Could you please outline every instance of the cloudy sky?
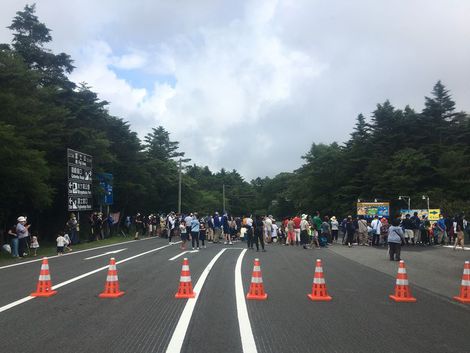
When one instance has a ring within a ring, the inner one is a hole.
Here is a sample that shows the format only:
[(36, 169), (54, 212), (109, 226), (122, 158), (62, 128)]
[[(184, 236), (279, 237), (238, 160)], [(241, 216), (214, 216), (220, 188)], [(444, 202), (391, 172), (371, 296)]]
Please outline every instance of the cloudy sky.
[[(402, 108), (408, 104), (420, 111), (425, 97), (439, 78), (450, 89), (459, 110), (470, 111), (470, 0), (406, 0), (388, 1), (366, 0), (269, 0), (98, 0), (36, 0), (38, 18), (52, 30), (53, 42), (50, 46), (55, 52), (65, 52), (71, 55), (77, 67), (71, 76), (72, 81), (88, 83), (101, 99), (111, 102), (109, 112), (130, 122), (133, 129), (142, 137), (154, 127), (163, 125), (195, 164), (207, 165), (212, 169), (236, 169), (247, 179), (290, 171), (299, 167), (312, 142), (344, 142), (348, 138), (359, 112), (369, 116), (377, 104), (389, 99), (396, 107)], [(0, 4), (0, 42), (10, 42), (11, 34), (6, 28), (17, 11), (24, 7), (25, 1), (2, 0)]]

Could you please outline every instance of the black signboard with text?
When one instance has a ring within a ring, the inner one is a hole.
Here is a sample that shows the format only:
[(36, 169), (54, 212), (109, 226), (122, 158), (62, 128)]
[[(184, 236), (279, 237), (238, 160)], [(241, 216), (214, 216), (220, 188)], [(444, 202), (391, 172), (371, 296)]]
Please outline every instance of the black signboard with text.
[(71, 149), (67, 149), (68, 189), (68, 211), (88, 211), (93, 209), (92, 200), (92, 156)]

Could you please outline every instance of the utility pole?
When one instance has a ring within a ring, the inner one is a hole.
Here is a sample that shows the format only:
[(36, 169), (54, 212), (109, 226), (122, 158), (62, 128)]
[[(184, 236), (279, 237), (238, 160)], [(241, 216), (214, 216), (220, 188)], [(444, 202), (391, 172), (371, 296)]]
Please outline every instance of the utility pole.
[(223, 212), (225, 215), (225, 184), (223, 184)]
[(181, 214), (181, 195), (182, 177), (182, 161), (180, 157), (179, 162), (179, 174), (178, 191), (178, 213)]

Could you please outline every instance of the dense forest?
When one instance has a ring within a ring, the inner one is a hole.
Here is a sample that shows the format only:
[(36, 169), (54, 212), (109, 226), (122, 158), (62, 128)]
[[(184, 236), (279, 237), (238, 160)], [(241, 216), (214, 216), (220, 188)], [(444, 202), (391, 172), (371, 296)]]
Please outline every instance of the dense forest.
[[(395, 208), (406, 206), (396, 198), (400, 195), (411, 195), (414, 207), (425, 207), (424, 194), (430, 198), (431, 206), (452, 213), (470, 209), (470, 116), (464, 112), (457, 112), (449, 90), (438, 80), (429, 97), (425, 97), (424, 108), (420, 113), (408, 106), (401, 109), (395, 107), (388, 101), (378, 104), (370, 117), (359, 114), (354, 130), (346, 143), (313, 144), (303, 157), (304, 163), (298, 170), (282, 173), (272, 178), (258, 178), (248, 182), (235, 170), (212, 171), (207, 167), (191, 164), (164, 126), (155, 126), (141, 141), (124, 117), (112, 116), (107, 109), (108, 103), (99, 99), (86, 83), (75, 84), (67, 77), (74, 70), (73, 59), (65, 53), (54, 54), (47, 46), (52, 40), (51, 31), (35, 16), (35, 5), (27, 6), (17, 13), (9, 27), (13, 35), (12, 43), (0, 45), (0, 168), (0, 225), (3, 230), (21, 214), (27, 214), (38, 227), (53, 229), (63, 226), (67, 216), (67, 188), (66, 149), (71, 148), (93, 156), (93, 171), (112, 173), (114, 177), (114, 203), (111, 209), (126, 214), (177, 211), (179, 159), (185, 160), (182, 175), (182, 212), (196, 210), (204, 213), (222, 210), (222, 191), (225, 184), (225, 208), (234, 215), (249, 212), (271, 213), (276, 216), (319, 210), (324, 213), (341, 215), (354, 212), (356, 199), (390, 201)], [(94, 204), (98, 209), (104, 194), (96, 180), (94, 187)]]

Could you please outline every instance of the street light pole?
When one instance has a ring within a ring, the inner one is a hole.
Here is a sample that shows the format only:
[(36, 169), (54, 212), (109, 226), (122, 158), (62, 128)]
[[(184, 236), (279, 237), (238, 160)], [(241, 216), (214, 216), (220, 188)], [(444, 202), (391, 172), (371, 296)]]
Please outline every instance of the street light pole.
[(427, 195), (423, 195), (422, 197), (423, 201), (425, 198), (427, 201), (427, 206), (428, 212), (429, 214), (430, 204), (430, 200), (428, 196)]
[(410, 196), (399, 196), (398, 198), (399, 200), (403, 200), (407, 201), (408, 205), (408, 210), (411, 210), (411, 200)]
[(225, 184), (223, 184), (223, 212), (225, 215)]
[(180, 157), (179, 162), (179, 174), (178, 191), (178, 213), (181, 214), (181, 195), (182, 177), (182, 161)]

